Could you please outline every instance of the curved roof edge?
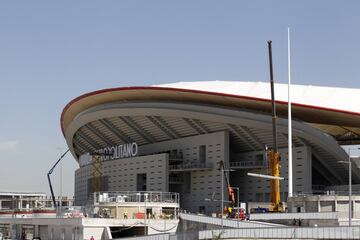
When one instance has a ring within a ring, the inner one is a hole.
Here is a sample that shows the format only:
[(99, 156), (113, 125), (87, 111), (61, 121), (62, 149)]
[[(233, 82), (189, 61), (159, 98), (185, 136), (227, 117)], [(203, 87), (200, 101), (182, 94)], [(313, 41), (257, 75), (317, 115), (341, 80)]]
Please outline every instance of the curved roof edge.
[[(109, 102), (154, 99), (158, 99), (162, 100), (169, 99), (183, 101), (185, 98), (190, 101), (194, 101), (214, 103), (221, 105), (231, 105), (238, 106), (243, 104), (240, 102), (246, 102), (256, 109), (260, 107), (263, 111), (265, 107), (258, 104), (267, 105), (271, 102), (270, 95), (270, 84), (261, 82), (238, 82), (216, 81), (208, 82), (184, 82), (151, 86), (146, 86), (124, 87), (104, 89), (87, 93), (80, 96), (74, 99), (67, 104), (61, 114), (61, 128), (64, 135), (67, 126), (76, 116), (80, 112), (90, 107)], [(298, 107), (304, 109), (309, 109), (313, 111), (324, 111), (341, 114), (355, 116), (360, 118), (360, 106), (356, 106), (355, 103), (360, 101), (360, 89), (335, 88), (292, 85), (292, 103), (294, 108)], [(275, 87), (276, 104), (287, 106), (287, 84), (281, 84), (277, 83)], [(349, 98), (353, 100), (349, 105)], [(320, 103), (316, 100), (323, 100)]]
[[(331, 109), (341, 110), (360, 114), (360, 105), (356, 103), (360, 102), (360, 89), (330, 87), (306, 85), (301, 85), (291, 84), (291, 101), (297, 103), (310, 106), (316, 106)], [(233, 81), (221, 81), (217, 80), (215, 81), (181, 82), (157, 85), (153, 86), (161, 87), (165, 87), (195, 90), (218, 93), (222, 93), (243, 96), (257, 96), (257, 98), (266, 99), (271, 99), (270, 82), (255, 82)], [(288, 84), (279, 83), (275, 83), (275, 95), (277, 101), (288, 102)]]

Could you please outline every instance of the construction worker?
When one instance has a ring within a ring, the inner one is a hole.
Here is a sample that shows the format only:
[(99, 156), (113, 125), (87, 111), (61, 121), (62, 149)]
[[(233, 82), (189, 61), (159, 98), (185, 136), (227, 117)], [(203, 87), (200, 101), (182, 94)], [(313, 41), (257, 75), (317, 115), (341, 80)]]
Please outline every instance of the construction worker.
[(231, 217), (232, 211), (233, 210), (232, 207), (228, 207), (228, 211), (229, 217)]

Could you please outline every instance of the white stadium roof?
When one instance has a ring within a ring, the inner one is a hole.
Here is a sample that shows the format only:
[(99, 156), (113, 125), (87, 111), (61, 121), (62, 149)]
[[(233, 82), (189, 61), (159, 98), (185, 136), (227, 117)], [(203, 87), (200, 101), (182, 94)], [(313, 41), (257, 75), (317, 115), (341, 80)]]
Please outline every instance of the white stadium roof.
[[(291, 85), (291, 101), (298, 104), (311, 106), (351, 112), (360, 114), (360, 89), (326, 87), (307, 85)], [(217, 80), (214, 81), (179, 82), (167, 84), (155, 85), (157, 87), (161, 87), (183, 89), (203, 91), (217, 93), (221, 93), (242, 96), (253, 97), (261, 99), (271, 100), (270, 82), (250, 82), (228, 81), (221, 81)], [(288, 101), (288, 84), (275, 83), (275, 97), (277, 101), (286, 102)]]
[[(61, 118), (61, 126), (65, 136), (70, 123), (76, 120), (78, 114), (91, 108), (110, 103), (139, 101), (148, 102), (186, 102), (190, 104), (223, 106), (229, 108), (240, 109), (271, 114), (270, 82), (264, 82), (214, 81), (198, 81), (196, 82), (182, 82), (149, 86), (124, 87), (105, 89), (87, 93), (76, 98), (69, 103), (64, 109)], [(360, 103), (360, 89), (341, 88), (313, 86), (292, 85), (292, 109), (294, 119), (300, 120), (309, 124), (332, 136), (341, 144), (360, 144)], [(277, 114), (281, 117), (287, 118), (287, 110), (288, 88), (287, 84), (275, 83), (275, 96), (277, 104)]]

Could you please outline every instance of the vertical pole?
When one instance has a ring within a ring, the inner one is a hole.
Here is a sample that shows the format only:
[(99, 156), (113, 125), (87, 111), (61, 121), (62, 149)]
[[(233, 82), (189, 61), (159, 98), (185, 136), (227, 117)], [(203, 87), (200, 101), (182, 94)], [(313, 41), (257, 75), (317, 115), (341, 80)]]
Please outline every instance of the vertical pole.
[(291, 54), (290, 49), (291, 51), (290, 44), (290, 28), (288, 28), (288, 197), (292, 197), (293, 195), (293, 180), (292, 153), (292, 120), (291, 101)]
[(237, 196), (238, 202), (237, 206), (238, 210), (237, 209), (238, 217), (239, 218), (240, 209), (239, 196), (239, 188), (237, 188), (238, 192), (237, 190)]
[(144, 213), (145, 211), (144, 218), (145, 233), (146, 237), (148, 234), (146, 223), (147, 217), (146, 200), (147, 202), (147, 193), (145, 193), (144, 196), (144, 204), (145, 208)]
[(60, 198), (59, 205), (61, 209), (62, 206), (62, 162), (60, 162)]
[[(62, 183), (63, 179), (62, 181), (63, 176), (62, 169), (62, 162), (60, 162), (60, 167), (59, 165), (60, 169), (59, 168), (60, 172), (60, 185), (59, 183), (60, 187), (59, 195), (60, 199), (59, 204), (58, 204), (61, 209), (62, 205)], [(61, 155), (62, 151), (62, 148), (60, 147), (58, 147), (59, 152)]]
[(349, 165), (348, 163), (349, 167), (349, 226), (353, 225), (352, 224), (352, 203), (351, 199), (352, 195), (352, 174), (351, 169), (352, 171), (351, 166), (352, 168), (351, 163), (351, 148), (349, 148), (349, 156), (348, 161), (349, 159)]
[(97, 200), (96, 192), (93, 192), (93, 196), (94, 206), (96, 206)]
[(239, 192), (240, 188), (237, 188), (238, 192), (237, 194), (238, 202), (238, 217), (237, 226), (239, 229), (239, 224), (240, 210), (239, 196)]
[(240, 188), (238, 187), (234, 188), (236, 187), (232, 188), (237, 190), (237, 228), (239, 228), (240, 210), (239, 196), (239, 192)]
[(276, 120), (276, 106), (275, 102), (276, 102), (275, 98), (274, 87), (273, 70), (272, 57), (272, 47), (271, 45), (272, 41), (268, 41), (269, 60), (270, 72), (270, 82), (271, 90), (272, 108), (272, 122), (273, 138), (273, 149), (276, 153), (278, 151), (277, 146), (277, 139)]
[(224, 176), (223, 175), (224, 173), (222, 168), (221, 171), (221, 227), (223, 230), (223, 217), (224, 203), (224, 199), (223, 190), (224, 192), (223, 185), (224, 183), (223, 182)]

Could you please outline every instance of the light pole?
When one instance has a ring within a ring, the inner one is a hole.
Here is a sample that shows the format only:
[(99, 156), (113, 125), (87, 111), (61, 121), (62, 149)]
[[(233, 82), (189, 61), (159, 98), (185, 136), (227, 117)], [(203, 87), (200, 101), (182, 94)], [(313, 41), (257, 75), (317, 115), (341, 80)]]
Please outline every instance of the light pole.
[(147, 216), (146, 201), (147, 201), (148, 193), (144, 193), (144, 209), (145, 207), (144, 213), (145, 211), (144, 218), (145, 233), (146, 236), (148, 232), (147, 229), (146, 224)]
[(136, 201), (138, 202), (138, 214), (140, 212), (140, 208), (141, 198), (141, 193), (137, 192), (139, 193), (136, 193), (137, 199)]
[[(352, 165), (351, 158), (359, 157), (357, 156), (351, 156), (351, 152), (352, 148), (349, 147), (348, 152), (348, 161), (338, 161), (341, 163), (346, 163), (348, 164), (349, 178), (349, 212), (349, 226), (353, 225), (352, 224)], [(359, 149), (360, 149), (360, 148), (356, 148)]]
[(349, 175), (349, 226), (351, 226), (352, 216), (352, 204), (351, 200), (352, 190), (352, 174), (351, 169), (352, 171), (351, 166), (352, 166), (351, 161), (351, 148), (349, 148), (349, 155), (348, 159)]
[(224, 175), (224, 171), (222, 168), (221, 173), (221, 227), (223, 230), (223, 217), (224, 201), (224, 197), (223, 193), (224, 189), (223, 189), (224, 187), (223, 186), (224, 182), (223, 184)]

